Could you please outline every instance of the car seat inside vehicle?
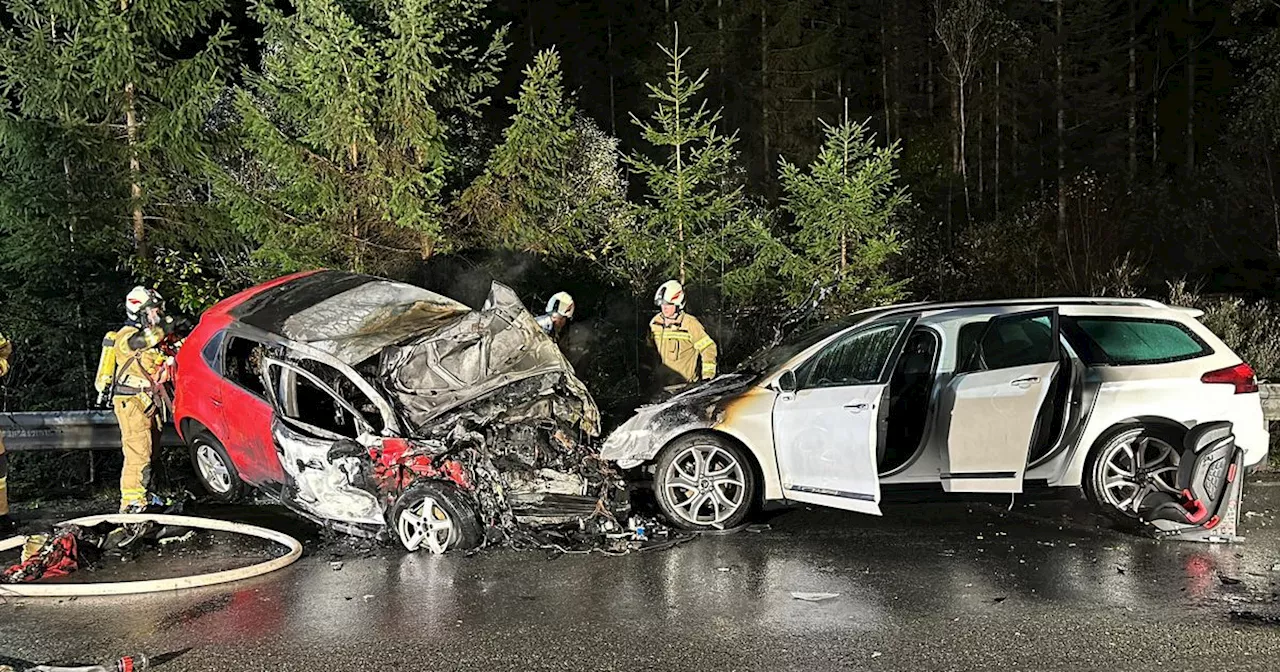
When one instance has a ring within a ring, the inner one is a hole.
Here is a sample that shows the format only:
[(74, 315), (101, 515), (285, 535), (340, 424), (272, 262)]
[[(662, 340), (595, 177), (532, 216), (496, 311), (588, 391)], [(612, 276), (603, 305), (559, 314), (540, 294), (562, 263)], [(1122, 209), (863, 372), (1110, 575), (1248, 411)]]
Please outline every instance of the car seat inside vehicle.
[(877, 452), (878, 470), (881, 474), (893, 471), (903, 466), (919, 452), (925, 437), (929, 408), (938, 361), (939, 343), (937, 335), (929, 329), (918, 328), (910, 334), (891, 376), (887, 390), (887, 402), (883, 407)]

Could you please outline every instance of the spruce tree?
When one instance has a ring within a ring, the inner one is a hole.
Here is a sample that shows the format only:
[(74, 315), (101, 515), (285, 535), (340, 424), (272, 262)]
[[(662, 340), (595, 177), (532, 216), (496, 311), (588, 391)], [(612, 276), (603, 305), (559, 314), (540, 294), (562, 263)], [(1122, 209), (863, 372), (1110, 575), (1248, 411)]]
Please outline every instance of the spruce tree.
[(443, 198), (457, 155), (456, 138), (462, 125), (475, 122), (497, 77), (506, 46), (506, 28), (493, 29), (483, 15), (488, 0), (404, 0), (378, 1), (292, 0), (284, 6), (265, 0), (253, 4), (253, 13), (264, 26), (261, 70), (246, 73), (246, 83), (234, 99), (244, 153), (225, 164), (218, 192), (239, 229), (258, 243), (257, 260), (280, 271), (323, 264), (389, 273), (447, 248), (450, 242), (442, 225)]
[(905, 281), (892, 275), (887, 262), (902, 249), (894, 224), (909, 200), (905, 187), (897, 185), (898, 173), (894, 164), (901, 152), (898, 143), (885, 147), (877, 147), (866, 123), (846, 123), (825, 127), (825, 141), (817, 158), (806, 170), (782, 159), (778, 176), (783, 190), (783, 208), (794, 217), (793, 254), (788, 256), (781, 272), (791, 280), (790, 299), (802, 301), (814, 284), (834, 290), (832, 308), (862, 307), (894, 302), (902, 297)]
[(482, 243), (555, 256), (570, 256), (591, 251), (626, 195), (613, 159), (613, 169), (596, 170), (597, 148), (616, 156), (616, 140), (611, 147), (598, 146), (593, 124), (576, 113), (574, 106), (564, 93), (558, 53), (553, 49), (541, 52), (525, 71), (526, 78), (518, 97), (511, 100), (516, 110), (499, 146), (493, 152), (482, 175), (464, 193), (456, 206), (469, 234)]
[[(17, 143), (9, 150), (44, 152), (69, 139), (96, 147), (91, 157), (63, 150), (65, 179), (74, 183), (86, 179), (102, 190), (117, 221), (128, 223), (138, 260), (146, 260), (149, 245), (180, 242), (197, 232), (182, 209), (196, 179), (187, 176), (203, 152), (205, 139), (200, 128), (224, 83), (229, 64), (230, 28), (220, 20), (225, 11), (225, 0), (162, 0), (140, 3), (129, 0), (4, 0), (2, 9), (11, 19), (0, 32), (0, 76), (9, 110), (4, 123), (40, 122), (61, 130), (64, 135), (44, 136), (50, 147)], [(75, 159), (89, 159), (93, 168), (75, 163)]]
[(654, 147), (653, 157), (637, 152), (627, 159), (634, 174), (644, 180), (648, 192), (635, 210), (637, 222), (634, 228), (614, 232), (630, 277), (640, 284), (651, 283), (655, 274), (677, 278), (681, 281), (709, 280), (721, 262), (729, 262), (722, 233), (741, 213), (743, 202), (740, 186), (734, 184), (732, 169), (737, 157), (735, 149), (736, 135), (722, 135), (716, 128), (721, 112), (711, 112), (699, 95), (704, 85), (706, 72), (691, 78), (684, 65), (688, 50), (680, 47), (678, 26), (673, 47), (661, 46), (670, 63), (664, 85), (647, 84), (656, 107), (649, 122), (631, 116), (646, 141)]

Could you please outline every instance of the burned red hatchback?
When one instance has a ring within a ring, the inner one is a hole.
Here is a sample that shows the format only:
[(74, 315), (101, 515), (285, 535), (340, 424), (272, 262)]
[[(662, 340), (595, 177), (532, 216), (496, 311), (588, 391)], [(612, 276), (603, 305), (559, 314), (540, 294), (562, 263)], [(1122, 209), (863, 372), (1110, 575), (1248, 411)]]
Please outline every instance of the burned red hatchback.
[(280, 278), (227, 299), (206, 312), (179, 355), (174, 417), (204, 488), (219, 498), (234, 499), (254, 487), (273, 494), (291, 509), (337, 531), (367, 536), (393, 533), (408, 550), (466, 548), (541, 526), (568, 525), (580, 530), (615, 505), (622, 486), (613, 471), (597, 459), (590, 440), (599, 434), (599, 411), (567, 361), (508, 287), (495, 283), (484, 306), (477, 310), (419, 287), (365, 275), (335, 271), (319, 271)]

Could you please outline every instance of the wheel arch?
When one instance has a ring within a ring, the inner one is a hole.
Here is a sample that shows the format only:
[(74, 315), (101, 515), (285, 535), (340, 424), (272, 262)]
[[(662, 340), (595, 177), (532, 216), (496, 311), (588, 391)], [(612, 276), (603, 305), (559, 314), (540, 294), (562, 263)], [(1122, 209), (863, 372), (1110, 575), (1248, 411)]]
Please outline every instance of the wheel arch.
[(179, 436), (183, 441), (189, 443), (193, 435), (202, 431), (212, 434), (208, 427), (193, 417), (188, 416), (180, 419), (177, 425)]
[[(1190, 428), (1186, 424), (1167, 417), (1155, 415), (1140, 415), (1126, 418), (1114, 422), (1099, 434), (1097, 438), (1090, 444), (1087, 457), (1091, 458), (1108, 442), (1117, 435), (1138, 426), (1145, 426), (1163, 430), (1176, 434), (1179, 438), (1184, 437)], [(1175, 449), (1181, 449), (1180, 443)]]

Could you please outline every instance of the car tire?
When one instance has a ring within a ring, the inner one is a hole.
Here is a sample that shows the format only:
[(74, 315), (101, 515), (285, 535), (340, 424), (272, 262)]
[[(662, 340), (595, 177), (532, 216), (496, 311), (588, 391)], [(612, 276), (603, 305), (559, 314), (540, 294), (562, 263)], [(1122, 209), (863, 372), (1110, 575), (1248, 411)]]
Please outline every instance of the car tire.
[(674, 441), (661, 451), (656, 462), (653, 485), (656, 500), (664, 517), (677, 528), (694, 531), (732, 528), (743, 524), (757, 502), (758, 481), (750, 459), (742, 448), (732, 441), (709, 434), (696, 434)]
[(453, 550), (469, 550), (478, 546), (483, 538), (480, 522), (471, 500), (452, 485), (441, 482), (428, 481), (417, 483), (406, 490), (393, 505), (388, 522), (392, 531), (405, 549), (411, 552), (425, 550), (438, 554)]
[(226, 502), (233, 502), (243, 496), (246, 487), (222, 444), (208, 431), (203, 430), (193, 434), (188, 443), (191, 461), (198, 480), (204, 489), (214, 498)]
[[(1138, 496), (1145, 484), (1171, 492), (1176, 492), (1177, 467), (1182, 451), (1183, 432), (1159, 425), (1135, 423), (1114, 428), (1098, 441), (1086, 460), (1082, 480), (1085, 495), (1097, 511), (1119, 522), (1132, 523), (1138, 519), (1135, 503), (1128, 498)], [(1126, 447), (1134, 451), (1142, 451), (1137, 461), (1145, 466), (1137, 470), (1131, 469)], [(1133, 482), (1120, 486), (1120, 481)]]

